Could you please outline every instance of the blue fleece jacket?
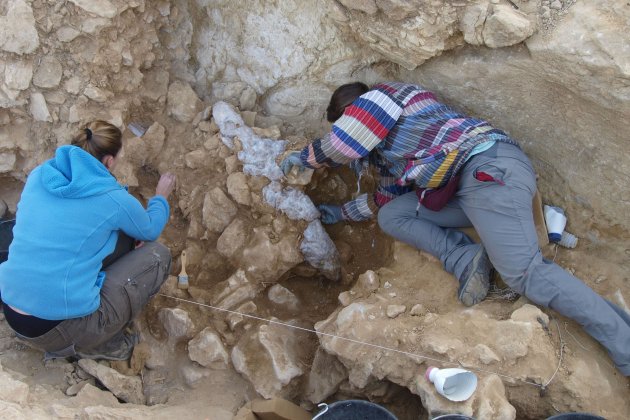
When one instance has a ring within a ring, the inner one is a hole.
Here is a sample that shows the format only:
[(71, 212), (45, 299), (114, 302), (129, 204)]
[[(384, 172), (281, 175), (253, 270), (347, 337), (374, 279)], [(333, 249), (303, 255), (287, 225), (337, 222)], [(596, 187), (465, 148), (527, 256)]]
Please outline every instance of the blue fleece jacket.
[(61, 146), (57, 150), (54, 158), (35, 168), (28, 177), (17, 208), (14, 238), (9, 249), (9, 260), (0, 265), (0, 292), (6, 304), (40, 318), (51, 320), (61, 320), (85, 316), (95, 311), (100, 305), (100, 290), (105, 279), (105, 273), (101, 271), (103, 259), (114, 251), (119, 229), (134, 238), (146, 241), (156, 241), (168, 220), (170, 207), (163, 196), (155, 196), (149, 200), (147, 209), (121, 186), (100, 161), (80, 148), (73, 146)]

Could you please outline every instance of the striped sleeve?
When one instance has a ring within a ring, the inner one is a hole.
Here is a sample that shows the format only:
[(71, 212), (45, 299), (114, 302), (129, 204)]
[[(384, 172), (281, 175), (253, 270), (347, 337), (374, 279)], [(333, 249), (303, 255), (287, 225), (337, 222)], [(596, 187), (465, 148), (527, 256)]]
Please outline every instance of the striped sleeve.
[(403, 110), (401, 103), (380, 90), (371, 90), (358, 98), (349, 106), (345, 109), (344, 113), (333, 125), (331, 132), (322, 138), (314, 141), (303, 149), (301, 153), (302, 163), (308, 168), (332, 167), (341, 165), (366, 156), (385, 138), (396, 123)]

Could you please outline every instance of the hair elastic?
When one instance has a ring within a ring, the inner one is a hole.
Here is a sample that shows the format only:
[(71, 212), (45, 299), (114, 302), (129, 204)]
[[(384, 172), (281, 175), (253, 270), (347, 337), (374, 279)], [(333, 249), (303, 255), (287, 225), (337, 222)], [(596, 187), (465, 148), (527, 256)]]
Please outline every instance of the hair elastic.
[(91, 130), (92, 129), (86, 128), (85, 129), (85, 130), (87, 138), (88, 141), (92, 139), (92, 134), (93, 134)]

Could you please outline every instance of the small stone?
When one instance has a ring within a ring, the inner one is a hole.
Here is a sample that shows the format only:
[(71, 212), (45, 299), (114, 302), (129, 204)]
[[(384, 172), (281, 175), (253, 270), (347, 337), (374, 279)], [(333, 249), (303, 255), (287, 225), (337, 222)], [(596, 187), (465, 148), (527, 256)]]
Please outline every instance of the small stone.
[(105, 102), (109, 96), (112, 96), (111, 92), (104, 90), (92, 85), (89, 85), (84, 89), (83, 94), (90, 99), (96, 102), (101, 103)]
[(562, 8), (562, 4), (560, 0), (555, 0), (550, 3), (550, 8), (555, 10), (559, 10)]
[(241, 113), (241, 117), (242, 117), (245, 124), (250, 127), (254, 126), (256, 114), (258, 114), (256, 112), (248, 111), (242, 111)]
[(219, 336), (214, 332), (212, 328), (207, 327), (188, 343), (188, 350), (190, 359), (198, 363), (202, 366), (214, 369), (226, 369), (228, 365), (229, 356)]
[(69, 396), (74, 396), (78, 394), (88, 383), (90, 383), (94, 386), (94, 380), (92, 379), (90, 380), (84, 380), (72, 385), (66, 389), (65, 394)]
[(391, 318), (395, 318), (406, 311), (406, 306), (404, 305), (389, 305), (386, 312), (388, 317)]
[(386, 281), (383, 287), (384, 289), (388, 289), (392, 287), (392, 284), (388, 281)]
[(81, 32), (71, 27), (66, 26), (59, 28), (56, 33), (57, 37), (60, 42), (70, 42), (77, 38), (81, 33)]
[(179, 122), (191, 122), (202, 109), (203, 104), (194, 91), (187, 83), (176, 81), (169, 86), (167, 97), (167, 101), (168, 113)]
[[(377, 274), (373, 270), (369, 270), (364, 273), (360, 275), (358, 279), (358, 283), (361, 287), (367, 291), (371, 292), (375, 291), (379, 288), (380, 284), (380, 280)], [(386, 282), (387, 287), (385, 285), (384, 288), (391, 287), (390, 283)]]
[(292, 310), (297, 310), (299, 306), (300, 302), (298, 298), (291, 291), (279, 284), (275, 284), (269, 289), (268, 296), (269, 300), (275, 303), (286, 307)]
[(394, 292), (390, 292), (388, 295), (390, 296), (388, 297), (394, 298), (398, 295)]
[(416, 304), (411, 308), (410, 313), (410, 315), (415, 316), (420, 316), (424, 315), (427, 311), (423, 305), (421, 304)]
[(351, 302), (352, 304), (352, 298), (351, 294), (347, 291), (343, 291), (345, 292), (340, 293), (338, 297), (338, 299), (342, 306), (348, 306)]
[(190, 365), (186, 365), (181, 368), (181, 373), (183, 378), (186, 385), (192, 388), (196, 387), (202, 379), (210, 375), (211, 371), (208, 369), (197, 366)]

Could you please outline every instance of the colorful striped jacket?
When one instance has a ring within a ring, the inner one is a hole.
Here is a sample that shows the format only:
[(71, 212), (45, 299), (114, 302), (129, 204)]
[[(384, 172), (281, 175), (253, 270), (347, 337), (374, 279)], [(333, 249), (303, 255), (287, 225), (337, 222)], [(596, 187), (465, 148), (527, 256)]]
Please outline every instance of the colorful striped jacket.
[(493, 127), (486, 121), (464, 116), (446, 105), (438, 102), (434, 94), (416, 85), (397, 83), (383, 83), (374, 86), (371, 90), (362, 95), (346, 108), (343, 115), (334, 123), (330, 132), (322, 138), (314, 141), (302, 150), (300, 156), (303, 164), (309, 168), (332, 167), (367, 159), (377, 167), (380, 177), (378, 189), (371, 200), (366, 193), (341, 206), (344, 219), (357, 221), (369, 219), (376, 213), (378, 208), (400, 195), (412, 191), (414, 187), (427, 188), (441, 188), (461, 169), (475, 146), (488, 141), (498, 141), (516, 144), (506, 133)]

